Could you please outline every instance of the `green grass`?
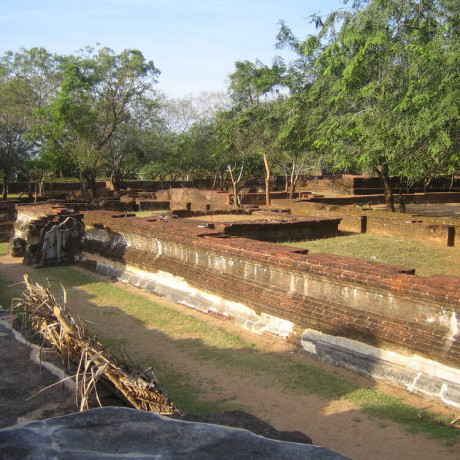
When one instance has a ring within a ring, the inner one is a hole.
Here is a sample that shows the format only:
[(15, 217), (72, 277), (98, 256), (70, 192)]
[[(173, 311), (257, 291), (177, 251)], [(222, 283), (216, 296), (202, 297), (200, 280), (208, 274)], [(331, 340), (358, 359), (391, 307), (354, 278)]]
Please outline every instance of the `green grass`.
[(460, 431), (452, 426), (443, 425), (436, 422), (450, 422), (444, 417), (436, 416), (425, 411), (406, 404), (395, 398), (380, 394), (370, 389), (360, 388), (346, 395), (346, 399), (362, 409), (370, 415), (383, 419), (391, 420), (398, 423), (408, 425), (407, 430), (412, 433), (416, 433), (421, 432), (427, 434), (431, 438), (445, 441), (449, 445), (454, 445), (459, 441)]
[(162, 214), (169, 213), (169, 211), (167, 210), (152, 210), (148, 211), (136, 211), (135, 213), (137, 217), (149, 217), (155, 214)]
[[(73, 290), (68, 294), (77, 302), (80, 295), (96, 305), (101, 305), (101, 314), (126, 314), (138, 322), (139, 334), (152, 329), (164, 335), (168, 346), (176, 346), (195, 359), (210, 362), (230, 372), (240, 372), (259, 377), (267, 386), (276, 385), (295, 393), (314, 393), (327, 400), (346, 399), (371, 416), (404, 424), (412, 432), (422, 432), (430, 437), (442, 440), (450, 445), (459, 441), (459, 430), (436, 423), (436, 417), (391, 397), (380, 394), (372, 389), (359, 387), (316, 366), (297, 362), (285, 356), (266, 352), (254, 344), (196, 317), (150, 301), (144, 297), (121, 288), (108, 281), (101, 281), (90, 274), (70, 267), (43, 268), (34, 272), (33, 279), (43, 283), (47, 278), (58, 293), (61, 283), (68, 288), (79, 287), (78, 291)], [(209, 401), (198, 396), (208, 391), (203, 386), (192, 384), (190, 376), (173, 368), (174, 364), (153, 361), (141, 363), (153, 367), (162, 386), (181, 409), (189, 413), (205, 414), (231, 408), (228, 404), (215, 399)], [(128, 340), (122, 336), (116, 338), (108, 331), (101, 330), (99, 335), (106, 344), (113, 347), (129, 346)], [(17, 288), (9, 288), (6, 280), (0, 280), (1, 298), (10, 297)]]
[(99, 337), (98, 337), (101, 341), (103, 343), (108, 347), (112, 349), (115, 353), (116, 355), (117, 349), (118, 349), (126, 347), (128, 344), (128, 340), (125, 338), (115, 337), (108, 335), (99, 335)]
[(309, 253), (330, 253), (389, 264), (411, 267), (416, 269), (416, 274), (422, 276), (441, 274), (456, 276), (460, 276), (460, 250), (455, 248), (440, 246), (429, 246), (422, 243), (399, 238), (366, 234), (345, 234), (345, 235), (332, 238), (308, 241), (284, 243), (287, 245), (305, 249), (309, 249)]
[(161, 388), (165, 389), (168, 395), (177, 407), (182, 411), (189, 414), (195, 414), (202, 415), (215, 413), (225, 410), (236, 409), (236, 407), (219, 401), (218, 399), (204, 400), (199, 395), (203, 393), (203, 387), (210, 382), (203, 383), (203, 385), (194, 385), (190, 383), (192, 381), (190, 374), (172, 369), (172, 366), (150, 361), (145, 364), (153, 367), (154, 371), (160, 382)]
[(0, 243), (0, 256), (6, 255), (8, 253), (8, 249), (9, 243)]
[(9, 283), (7, 280), (0, 278), (0, 307), (4, 309), (9, 309), (11, 305), (11, 301), (12, 297), (15, 297), (15, 294), (13, 293), (11, 288), (9, 288)]

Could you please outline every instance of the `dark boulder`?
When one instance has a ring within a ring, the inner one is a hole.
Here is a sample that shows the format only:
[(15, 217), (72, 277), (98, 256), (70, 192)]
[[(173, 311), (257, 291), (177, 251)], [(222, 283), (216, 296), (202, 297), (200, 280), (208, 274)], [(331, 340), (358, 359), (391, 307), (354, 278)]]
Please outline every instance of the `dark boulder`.
[(0, 431), (0, 447), (3, 457), (11, 459), (22, 458), (69, 458), (88, 459), (111, 458), (199, 459), (310, 459), (347, 459), (340, 454), (322, 447), (271, 440), (255, 435), (249, 431), (208, 424), (187, 422), (164, 417), (156, 414), (125, 408), (106, 407), (4, 429)]

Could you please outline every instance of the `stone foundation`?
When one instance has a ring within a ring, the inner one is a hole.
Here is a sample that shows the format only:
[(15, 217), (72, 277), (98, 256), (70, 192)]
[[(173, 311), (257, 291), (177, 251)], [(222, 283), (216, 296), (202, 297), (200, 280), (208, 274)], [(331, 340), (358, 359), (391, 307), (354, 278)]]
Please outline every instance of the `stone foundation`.
[(271, 243), (230, 237), (214, 229), (197, 227), (195, 222), (163, 222), (155, 219), (115, 218), (108, 212), (87, 212), (85, 216), (86, 234), (84, 245), (84, 263), (102, 273), (146, 289), (193, 308), (234, 321), (255, 332), (268, 334), (300, 344), (304, 349), (321, 357), (425, 395), (429, 394), (455, 406), (460, 407), (460, 346), (459, 342), (460, 278), (444, 276), (417, 277), (413, 269), (369, 262), (327, 254), (312, 254)]

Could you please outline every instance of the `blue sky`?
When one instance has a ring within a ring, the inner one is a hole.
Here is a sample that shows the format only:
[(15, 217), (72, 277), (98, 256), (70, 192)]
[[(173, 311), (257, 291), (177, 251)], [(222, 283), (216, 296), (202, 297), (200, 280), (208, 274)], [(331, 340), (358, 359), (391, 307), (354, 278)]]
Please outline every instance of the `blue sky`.
[(80, 0), (76, 1), (60, 0), (0, 0), (0, 53), (21, 48), (42, 47), (53, 53), (71, 53), (88, 45), (95, 47), (97, 43), (111, 48), (117, 52), (127, 48), (139, 49), (147, 59), (152, 60), (161, 72), (158, 88), (171, 97), (182, 97), (188, 94), (196, 95), (202, 91), (225, 91), (227, 77), (233, 70), (235, 60), (259, 60), (269, 64), (274, 56), (281, 55), (288, 60), (293, 57), (290, 53), (274, 49), (279, 20), (283, 20), (292, 27), (295, 34), (301, 38), (314, 31), (307, 18), (315, 12), (324, 15), (344, 5), (341, 0), (171, 0)]

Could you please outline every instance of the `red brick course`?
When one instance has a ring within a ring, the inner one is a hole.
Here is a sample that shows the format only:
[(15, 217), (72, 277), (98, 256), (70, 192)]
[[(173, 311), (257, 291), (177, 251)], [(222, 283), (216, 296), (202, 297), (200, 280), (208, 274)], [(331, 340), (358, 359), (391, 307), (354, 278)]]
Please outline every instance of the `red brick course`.
[[(426, 305), (438, 314), (460, 314), (460, 278), (444, 276), (417, 277), (412, 269), (327, 254), (300, 254), (296, 248), (242, 238), (228, 238), (212, 229), (197, 227), (195, 222), (167, 222), (146, 218), (113, 218), (111, 212), (86, 212), (84, 221), (87, 226), (103, 226), (110, 234), (110, 241), (104, 244), (97, 240), (86, 239), (85, 251), (151, 272), (161, 270), (181, 277), (197, 288), (220, 295), (225, 298), (247, 305), (259, 313), (265, 313), (291, 321), (301, 328), (313, 328), (329, 334), (343, 336), (375, 345), (406, 350), (458, 367), (460, 360), (460, 343), (456, 340), (448, 340), (449, 332), (447, 326), (422, 320), (417, 313), (398, 314), (380, 313), (369, 304), (351, 306), (348, 298), (336, 290), (306, 296), (296, 283), (319, 282), (319, 286), (334, 285), (350, 290), (358, 289), (363, 296), (370, 292), (375, 298), (391, 296), (390, 302), (396, 302), (399, 309), (404, 308), (406, 300), (413, 310), (419, 304)], [(167, 254), (157, 252), (157, 241), (170, 247)], [(220, 263), (229, 265), (220, 267)], [(254, 276), (251, 271), (258, 271)]]

